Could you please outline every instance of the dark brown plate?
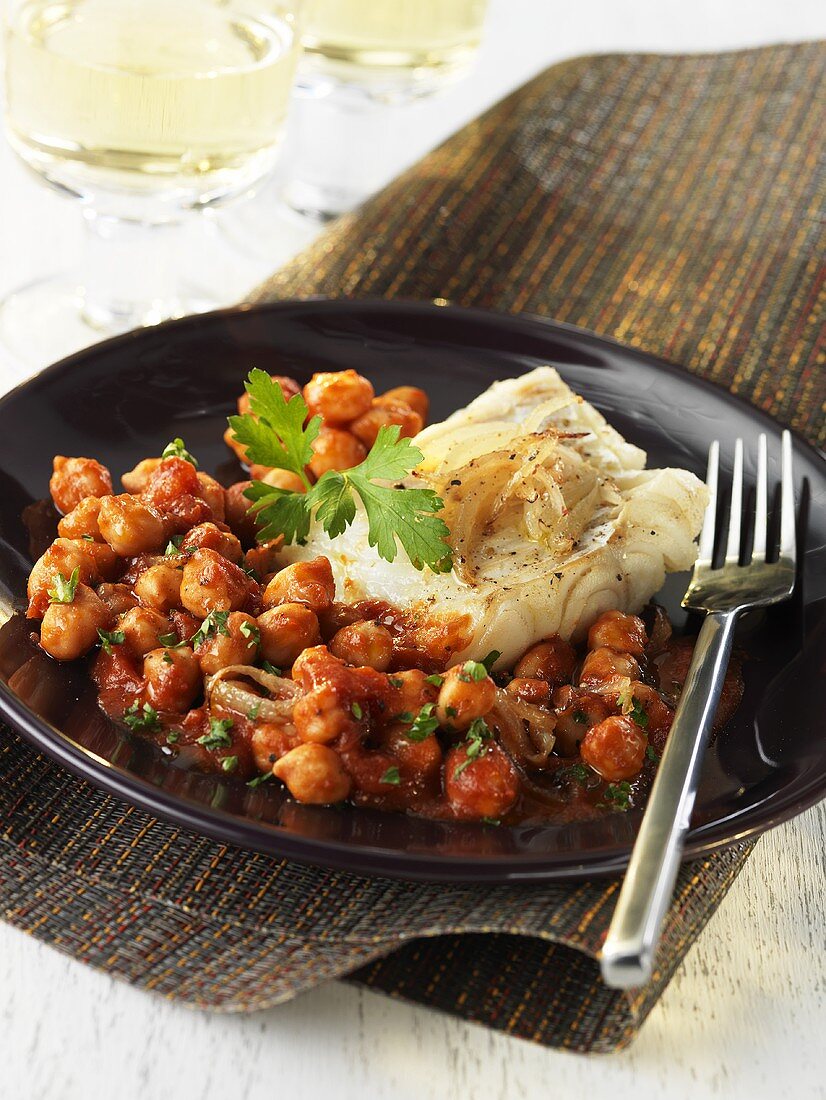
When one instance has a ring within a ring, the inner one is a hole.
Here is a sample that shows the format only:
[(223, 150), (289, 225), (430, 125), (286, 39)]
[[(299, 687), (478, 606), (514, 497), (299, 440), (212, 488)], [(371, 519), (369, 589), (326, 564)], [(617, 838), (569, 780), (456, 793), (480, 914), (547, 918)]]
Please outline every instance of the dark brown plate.
[[(53, 534), (54, 514), (41, 506), (22, 513), (46, 494), (53, 453), (95, 456), (118, 475), (180, 434), (209, 471), (238, 476), (220, 439), (225, 421), (251, 364), (306, 380), (316, 369), (357, 368), (382, 389), (411, 382), (429, 390), (436, 420), (465, 404), (494, 381), (550, 362), (630, 440), (648, 450), (650, 465), (680, 465), (702, 475), (709, 440), (743, 437), (752, 456), (759, 432), (769, 435), (770, 453), (779, 454), (779, 426), (750, 406), (666, 363), (577, 330), (539, 320), (419, 304), (340, 302), (288, 303), (216, 313), (148, 329), (94, 347), (49, 369), (0, 400), (0, 603), (20, 608), (37, 541)], [(32, 646), (26, 621), (15, 615), (0, 631), (0, 711), (20, 731), (61, 764), (126, 801), (215, 838), (280, 856), (362, 872), (421, 879), (506, 881), (585, 877), (616, 872), (624, 866), (641, 816), (638, 811), (575, 824), (512, 828), (437, 822), (360, 810), (295, 806), (276, 786), (251, 789), (240, 783), (183, 771), (153, 747), (110, 722), (101, 714), (82, 666), (61, 667)], [(805, 553), (795, 601), (744, 625), (740, 643), (747, 650), (745, 699), (735, 719), (709, 749), (686, 852), (689, 857), (750, 837), (797, 814), (826, 794), (826, 753), (820, 693), (826, 666), (826, 460), (805, 443), (795, 440), (795, 465)], [(660, 598), (678, 624), (685, 576), (671, 577)]]

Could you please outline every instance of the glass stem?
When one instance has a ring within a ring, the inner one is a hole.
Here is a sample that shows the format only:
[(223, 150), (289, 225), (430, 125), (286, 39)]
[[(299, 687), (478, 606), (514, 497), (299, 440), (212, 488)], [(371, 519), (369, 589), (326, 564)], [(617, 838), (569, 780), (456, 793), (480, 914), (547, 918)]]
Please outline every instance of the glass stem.
[(106, 334), (112, 334), (159, 322), (188, 312), (180, 296), (179, 258), (184, 254), (184, 219), (151, 223), (127, 220), (86, 206), (83, 211), (85, 239), (82, 275), (83, 283), (83, 317), (86, 323)]

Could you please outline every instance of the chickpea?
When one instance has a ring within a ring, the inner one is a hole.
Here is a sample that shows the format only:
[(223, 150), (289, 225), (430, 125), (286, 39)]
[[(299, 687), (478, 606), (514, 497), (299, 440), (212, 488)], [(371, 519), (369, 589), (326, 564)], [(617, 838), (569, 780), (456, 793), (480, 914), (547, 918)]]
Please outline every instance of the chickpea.
[(88, 652), (98, 640), (98, 629), (106, 629), (112, 618), (110, 610), (90, 587), (80, 582), (76, 587), (73, 602), (66, 604), (54, 603), (49, 605), (43, 618), (40, 639), (42, 648), (51, 656), (60, 661), (73, 660)]
[(591, 627), (588, 636), (588, 646), (590, 650), (605, 647), (637, 657), (642, 656), (648, 641), (646, 629), (642, 620), (638, 616), (625, 614), (617, 610), (609, 610), (599, 617)]
[(226, 445), (234, 454), (241, 464), (248, 464), (248, 457), (246, 447), (236, 439), (232, 428), (228, 427), (223, 434), (223, 439)]
[(242, 540), (246, 542), (254, 542), (257, 531), (255, 516), (249, 510), (252, 502), (243, 494), (253, 483), (248, 480), (236, 483), (225, 490), (225, 518), (232, 531)]
[(412, 741), (408, 735), (410, 727), (408, 723), (394, 722), (387, 726), (381, 733), (381, 747), (402, 766), (417, 788), (425, 788), (436, 783), (440, 777), (443, 754), (438, 738), (433, 734), (420, 741)]
[(224, 489), (214, 478), (205, 473), (198, 471), (196, 476), (201, 490), (200, 495), (210, 508), (214, 519), (219, 522), (223, 522), (225, 517)]
[(148, 506), (129, 493), (116, 496), (108, 496), (102, 500), (98, 518), (99, 527), (103, 538), (120, 557), (130, 557), (161, 548), (165, 535), (163, 522)]
[(335, 597), (335, 582), (329, 560), (323, 556), (304, 562), (297, 562), (279, 571), (270, 581), (264, 590), (263, 599), (265, 607), (271, 607), (283, 603), (304, 603), (317, 615), (329, 609)]
[(652, 686), (642, 683), (632, 683), (630, 693), (635, 707), (642, 711), (644, 715), (641, 719), (642, 727), (649, 739), (656, 736), (659, 741), (669, 732), (674, 716), (674, 710), (664, 702), (659, 693)]
[(392, 388), (375, 399), (377, 403), (403, 404), (412, 409), (420, 418), (423, 424), (427, 422), (429, 411), (429, 399), (425, 391), (416, 387), (403, 385), (398, 387)]
[(293, 719), (298, 736), (302, 742), (322, 743), (326, 744), (346, 733), (352, 733), (355, 728), (355, 722), (350, 711), (345, 709), (339, 695), (331, 685), (321, 684), (310, 691), (297, 701), (293, 709)]
[(90, 496), (82, 500), (67, 514), (58, 522), (58, 535), (70, 539), (82, 539), (98, 541), (102, 541), (98, 523), (98, 519), (101, 503), (101, 498)]
[(309, 464), (309, 468), (316, 480), (329, 470), (347, 470), (363, 461), (367, 453), (365, 446), (350, 432), (336, 428), (322, 427), (318, 436), (312, 444), (313, 456)]
[(152, 475), (159, 466), (162, 460), (158, 458), (147, 458), (140, 461), (133, 470), (124, 474), (121, 479), (123, 485), (127, 492), (135, 494), (141, 493), (148, 485)]
[(72, 511), (86, 497), (102, 497), (112, 493), (112, 482), (110, 473), (105, 467), (94, 459), (84, 458), (69, 458), (57, 454), (53, 461), (53, 472), (49, 484), (50, 492), (55, 505), (64, 515)]
[(588, 653), (583, 663), (579, 678), (580, 685), (602, 694), (610, 694), (620, 691), (627, 680), (637, 681), (641, 675), (640, 666), (634, 657), (629, 654), (617, 652), (605, 646)]
[(76, 568), (80, 583), (90, 585), (112, 575), (118, 562), (117, 556), (108, 545), (59, 537), (35, 564), (29, 576), (27, 588), (29, 599), (28, 618), (42, 618), (49, 604), (48, 590), (53, 587), (59, 572), (68, 580)]
[(202, 619), (207, 617), (211, 611), (233, 611), (241, 609), (250, 596), (252, 582), (241, 569), (213, 550), (199, 549), (191, 554), (184, 565), (180, 593), (184, 608)]
[(159, 563), (149, 567), (141, 573), (135, 584), (134, 590), (140, 601), (144, 606), (164, 612), (181, 607), (182, 570), (171, 563)]
[(506, 689), (507, 693), (527, 702), (540, 706), (548, 706), (550, 699), (551, 685), (545, 680), (537, 678), (518, 678), (514, 677), (507, 685)]
[(447, 754), (444, 771), (444, 787), (449, 804), (456, 817), (467, 819), (500, 818), (511, 808), (519, 793), (519, 781), (516, 769), (508, 757), (494, 741), (484, 743), (482, 751), (473, 758), (468, 757), (468, 746), (464, 743), (452, 748)]
[(173, 648), (157, 648), (146, 654), (143, 667), (148, 700), (155, 709), (182, 713), (189, 709), (201, 689), (202, 679), (199, 663), (191, 648), (186, 645)]
[(392, 635), (384, 626), (372, 621), (362, 621), (343, 628), (336, 633), (330, 642), (329, 649), (334, 656), (353, 666), (369, 666), (381, 672), (386, 671), (390, 664), (393, 654), (393, 642)]
[(581, 744), (589, 728), (600, 723), (611, 714), (611, 706), (602, 696), (566, 685), (555, 690), (553, 700), (556, 711), (556, 720), (554, 730), (556, 738), (555, 751), (560, 755), (567, 757), (577, 756)]
[(193, 549), (211, 549), (233, 563), (238, 564), (242, 560), (243, 552), (239, 539), (229, 531), (223, 531), (214, 522), (206, 522), (192, 528), (183, 538), (181, 542), (182, 551), (187, 552)]
[(640, 771), (644, 763), (647, 740), (643, 732), (631, 718), (616, 715), (607, 718), (587, 731), (580, 749), (582, 760), (596, 771), (601, 777), (609, 782), (614, 782), (631, 779)]
[(496, 686), (489, 676), (475, 681), (466, 668), (467, 663), (451, 667), (445, 674), (443, 683), (439, 691), (436, 712), (440, 725), (462, 731), (467, 729), (475, 719), (482, 717), (490, 711), (496, 702)]
[(406, 713), (414, 715), (418, 714), (422, 707), (430, 703), (435, 703), (438, 697), (439, 689), (435, 684), (428, 682), (426, 673), (418, 669), (412, 669), (393, 673), (389, 678), (390, 684), (394, 691), (391, 703), (391, 713), (399, 714)]
[(515, 678), (540, 679), (552, 684), (560, 684), (568, 682), (572, 679), (577, 660), (575, 652), (571, 646), (557, 635), (553, 636), (531, 647), (520, 659), (514, 667)]
[(262, 657), (277, 667), (289, 668), (304, 649), (319, 644), (320, 634), (318, 620), (314, 612), (304, 605), (297, 603), (284, 603), (266, 611), (256, 620), (260, 634), (260, 649)]
[(124, 644), (134, 655), (143, 656), (152, 650), (157, 649), (160, 643), (160, 637), (173, 632), (168, 619), (158, 611), (141, 607), (133, 607), (125, 612), (118, 621), (117, 629), (124, 634)]
[(127, 584), (115, 583), (101, 583), (97, 589), (97, 595), (107, 606), (114, 616), (119, 616), (136, 606), (138, 602)]
[(254, 663), (258, 649), (258, 629), (255, 618), (242, 612), (234, 612), (227, 617), (225, 629), (228, 633), (218, 630), (214, 631), (197, 646), (196, 653), (203, 672), (211, 675), (230, 665)]
[(304, 397), (311, 415), (320, 415), (326, 424), (335, 425), (345, 424), (360, 416), (370, 408), (374, 393), (371, 383), (352, 369), (338, 372), (323, 372), (314, 374), (304, 388)]
[(253, 569), (259, 578), (266, 578), (277, 570), (279, 551), (283, 544), (283, 539), (279, 537), (275, 539), (270, 540), (248, 550), (244, 555), (244, 567), (248, 570)]
[(267, 722), (256, 725), (250, 740), (250, 744), (256, 766), (261, 773), (271, 772), (273, 763), (299, 744), (294, 727), (288, 722), (282, 723)]
[(400, 438), (415, 436), (423, 428), (423, 419), (409, 406), (399, 402), (376, 399), (370, 409), (350, 424), (350, 432), (368, 449), (373, 445), (381, 427), (395, 425), (400, 427)]
[(317, 744), (302, 744), (290, 750), (273, 765), (273, 774), (284, 782), (293, 797), (300, 802), (315, 804), (332, 804), (346, 799), (350, 792), (351, 782), (337, 753), (325, 745)]
[(306, 493), (306, 485), (298, 474), (285, 470), (274, 468), (259, 467), (253, 466), (250, 471), (252, 476), (271, 486), (294, 492)]

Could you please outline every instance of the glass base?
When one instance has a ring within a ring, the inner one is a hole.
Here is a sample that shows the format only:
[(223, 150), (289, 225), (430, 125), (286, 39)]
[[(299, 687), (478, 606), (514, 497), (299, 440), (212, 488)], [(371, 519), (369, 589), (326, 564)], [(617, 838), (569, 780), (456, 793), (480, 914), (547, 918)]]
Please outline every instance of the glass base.
[(34, 282), (13, 292), (0, 302), (0, 345), (17, 364), (30, 370), (40, 369), (77, 351), (115, 335), (170, 319), (213, 309), (220, 303), (203, 297), (156, 300), (118, 309), (117, 305), (94, 303), (88, 296), (79, 279), (68, 272)]

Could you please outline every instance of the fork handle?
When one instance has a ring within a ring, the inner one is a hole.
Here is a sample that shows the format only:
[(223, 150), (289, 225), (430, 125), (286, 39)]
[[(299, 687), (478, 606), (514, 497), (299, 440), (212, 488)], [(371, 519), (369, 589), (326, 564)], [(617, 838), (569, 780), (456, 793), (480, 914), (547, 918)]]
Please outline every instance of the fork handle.
[(661, 926), (673, 892), (699, 782), (703, 755), (714, 721), (731, 652), (737, 611), (708, 614), (701, 628), (672, 725), (601, 954), (601, 973), (607, 986), (623, 990), (639, 986), (650, 980)]

